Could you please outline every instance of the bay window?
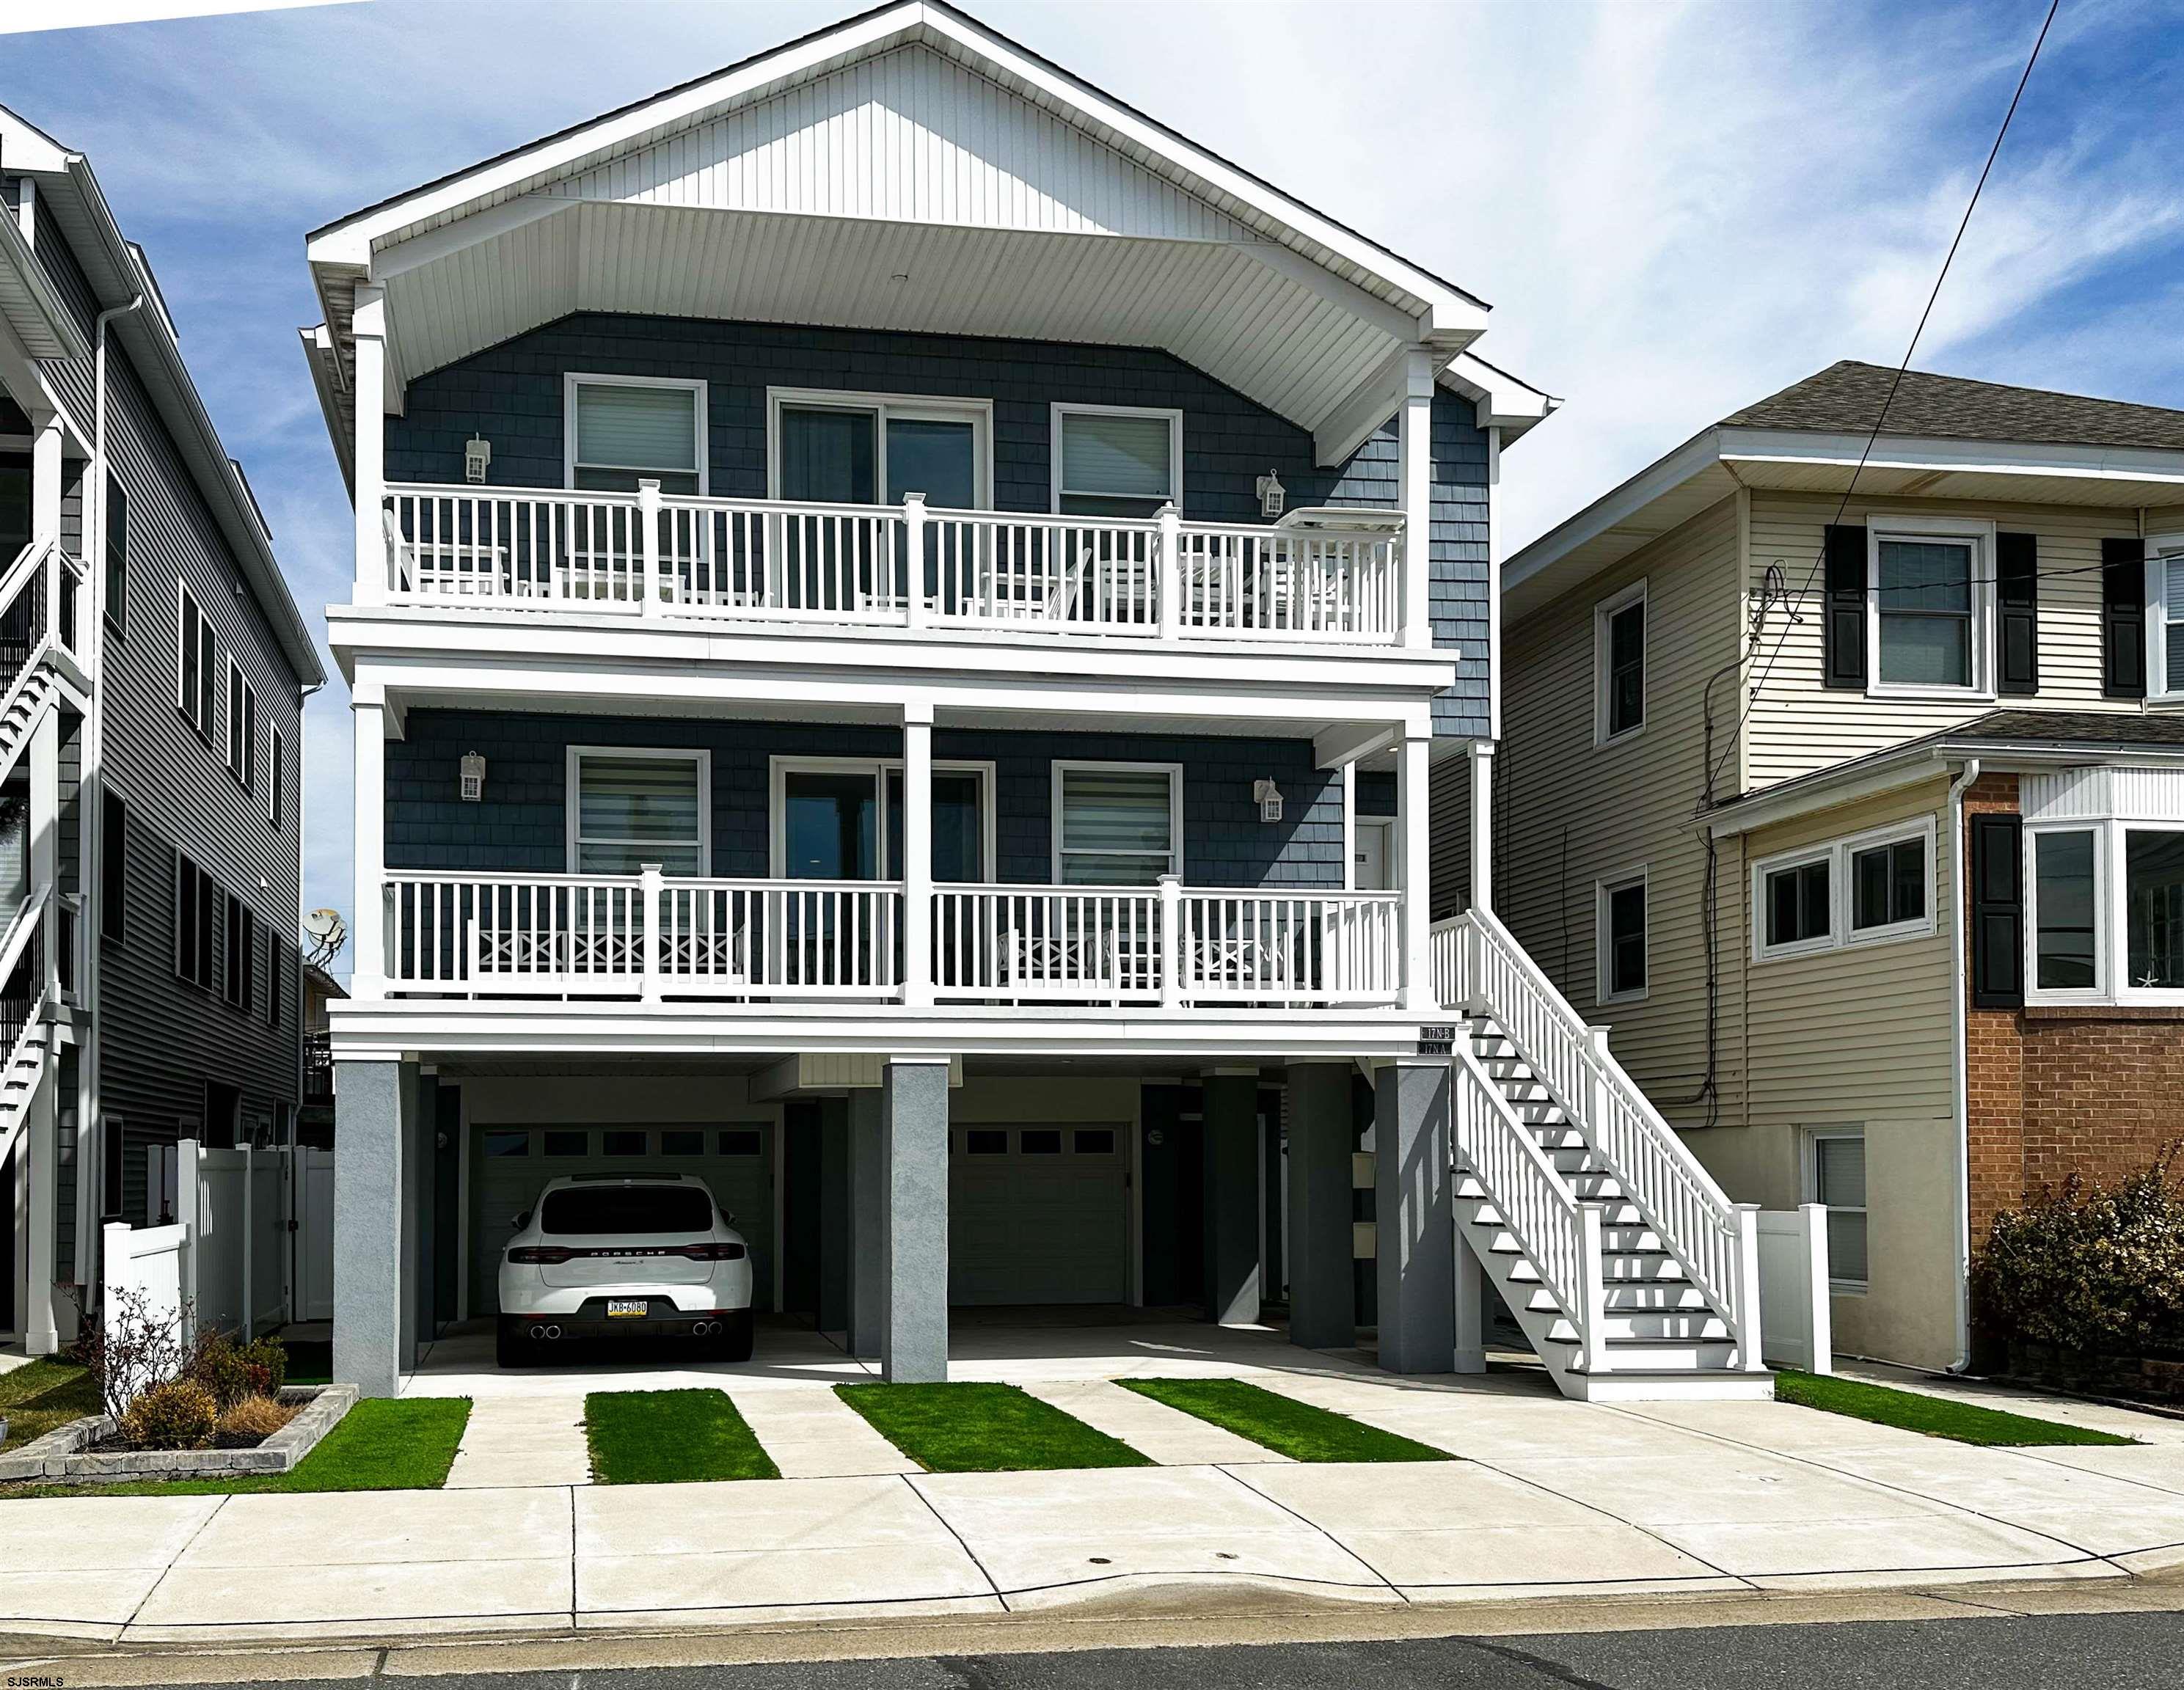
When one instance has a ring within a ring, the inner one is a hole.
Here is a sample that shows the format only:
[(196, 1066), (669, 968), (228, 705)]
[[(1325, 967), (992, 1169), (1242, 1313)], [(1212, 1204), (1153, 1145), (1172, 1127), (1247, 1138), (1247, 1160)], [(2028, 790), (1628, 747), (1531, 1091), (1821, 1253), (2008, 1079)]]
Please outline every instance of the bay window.
[(2184, 988), (2184, 832), (2166, 830), (2126, 829), (2124, 849), (2124, 914), (2128, 985), (2137, 990)]
[(2184, 821), (2146, 821), (2108, 817), (2066, 826), (2035, 824), (2026, 828), (2031, 908), (2027, 913), (2028, 995), (2031, 1001), (2184, 1004)]
[(2090, 992), (2098, 987), (2098, 929), (2097, 833), (2089, 828), (2037, 832), (2031, 836), (2035, 910), (2032, 984), (2036, 992)]

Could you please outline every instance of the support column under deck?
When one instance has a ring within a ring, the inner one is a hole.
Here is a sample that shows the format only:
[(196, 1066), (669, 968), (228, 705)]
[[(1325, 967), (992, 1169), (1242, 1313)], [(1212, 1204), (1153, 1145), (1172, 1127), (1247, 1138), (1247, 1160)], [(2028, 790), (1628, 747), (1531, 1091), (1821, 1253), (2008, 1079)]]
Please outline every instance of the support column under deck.
[(1446, 1059), (1398, 1059), (1380, 1066), (1376, 1081), (1376, 1210), (1379, 1365), (1396, 1374), (1429, 1374), (1451, 1371), (1454, 1365), (1456, 1266), (1451, 1157), (1449, 1065)]
[(937, 1382), (947, 1379), (948, 1287), (949, 1061), (944, 1057), (890, 1058), (883, 1071), (886, 1287), (882, 1353), (883, 1376), (891, 1382)]
[(1289, 1250), (1290, 1337), (1293, 1343), (1312, 1348), (1344, 1348), (1354, 1344), (1356, 1301), (1352, 1250), (1351, 1151), (1352, 1136), (1351, 1064), (1324, 1062), (1291, 1065), (1287, 1073), (1290, 1092), (1286, 1220)]
[(405, 1104), (411, 1082), (402, 1064), (375, 1061), (340, 1063), (337, 1067), (332, 1377), (356, 1384), (365, 1396), (390, 1397), (397, 1393), (404, 1362), (401, 1333), (405, 1324), (402, 1270)]
[(1260, 1319), (1262, 1294), (1260, 1251), (1260, 1154), (1257, 1109), (1257, 1070), (1209, 1073), (1203, 1081), (1206, 1284), (1210, 1319), (1221, 1325), (1256, 1325)]

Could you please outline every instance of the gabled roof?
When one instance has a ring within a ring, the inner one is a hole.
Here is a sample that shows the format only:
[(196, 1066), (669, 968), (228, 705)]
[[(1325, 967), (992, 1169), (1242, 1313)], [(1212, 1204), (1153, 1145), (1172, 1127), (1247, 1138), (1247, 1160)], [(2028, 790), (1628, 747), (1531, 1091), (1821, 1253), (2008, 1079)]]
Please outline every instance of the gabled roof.
[[(181, 356), (173, 323), (140, 249), (124, 236), (84, 155), (69, 150), (3, 107), (0, 107), (0, 155), (8, 172), (31, 180), (39, 204), (51, 213), (102, 309), (126, 305), (141, 296), (145, 305), (114, 319), (109, 331), (125, 349), (201, 495), (219, 525), (286, 657), (304, 684), (316, 687), (326, 680), (316, 650), (275, 555), (270, 531), (237, 464), (226, 453)], [(58, 355), (86, 356), (80, 343)]]
[(86, 356), (88, 346), (12, 216), (0, 213), (0, 320), (20, 343), (25, 353), (34, 359)]
[(2018, 442), (2043, 442), (2184, 451), (2184, 411), (1912, 370), (1898, 375), (1893, 369), (1846, 359), (1724, 418), (1722, 426), (1835, 432), (1869, 431), (1880, 425), (1886, 436)]
[(1913, 371), (1844, 360), (1721, 419), (1514, 553), (1502, 573), (1506, 612), (1520, 616), (1569, 591), (1743, 487), (1860, 496), (2086, 505), (2123, 509), (2184, 503), (2184, 411)]
[[(899, 0), (364, 208), (315, 231), (306, 248), (326, 315), (323, 337), (306, 330), (306, 350), (337, 430), (348, 407), (355, 289), (367, 282), (387, 289), (389, 401), (407, 380), (574, 310), (800, 320), (855, 326), (1162, 346), (1306, 427), (1355, 427), (1341, 401), (1379, 378), (1392, 348), (1424, 343), (1443, 368), (1485, 329), (1487, 307), (1473, 295), (1217, 155), (939, 0)], [(1454, 381), (1518, 431), (1546, 413), (1546, 397), (1483, 364)]]

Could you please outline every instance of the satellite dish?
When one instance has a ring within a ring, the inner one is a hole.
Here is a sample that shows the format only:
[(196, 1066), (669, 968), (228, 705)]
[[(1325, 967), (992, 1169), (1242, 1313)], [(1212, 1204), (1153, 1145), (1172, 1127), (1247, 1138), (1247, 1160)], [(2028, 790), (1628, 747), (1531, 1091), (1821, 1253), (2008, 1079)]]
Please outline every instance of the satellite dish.
[(313, 965), (323, 967), (338, 953), (346, 940), (346, 926), (340, 914), (332, 909), (322, 908), (309, 912), (302, 920), (303, 931), (315, 942), (306, 960)]

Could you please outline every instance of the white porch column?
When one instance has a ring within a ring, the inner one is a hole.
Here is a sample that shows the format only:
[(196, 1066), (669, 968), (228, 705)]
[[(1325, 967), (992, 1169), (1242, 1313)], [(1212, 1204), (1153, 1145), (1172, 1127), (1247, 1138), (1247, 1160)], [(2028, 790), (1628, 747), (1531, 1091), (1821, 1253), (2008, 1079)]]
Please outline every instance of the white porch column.
[(32, 433), (32, 479), (31, 536), (36, 541), (57, 536), (60, 533), (63, 496), (63, 428), (57, 412), (33, 409), (29, 413)]
[(1433, 1013), (1439, 1009), (1433, 987), (1431, 960), (1429, 737), (1407, 735), (1398, 755), (1398, 830), (1401, 835), (1402, 951), (1405, 1008), (1413, 1013)]
[(353, 450), (356, 546), (354, 602), (359, 605), (384, 603), (387, 596), (388, 561), (382, 514), (384, 487), (384, 358), (385, 312), (383, 288), (367, 285), (356, 291), (353, 326), (355, 432)]
[(928, 701), (912, 700), (904, 705), (903, 752), (904, 759), (902, 896), (903, 899), (904, 1002), (914, 1009), (933, 1003), (932, 749), (933, 707)]
[[(21, 1316), (25, 1352), (31, 1355), (50, 1354), (59, 1348), (54, 1307), (58, 1236), (58, 1149), (57, 1113), (59, 1068), (57, 1048), (49, 1042), (27, 1120), (27, 1305)], [(58, 712), (48, 708), (39, 719), (28, 747), (30, 802), (29, 882), (34, 894), (42, 888), (49, 899), (41, 917), (42, 975), (31, 990), (49, 987), (56, 978), (55, 944), (59, 930), (58, 898)]]
[(382, 998), (387, 963), (384, 926), (384, 704), (360, 700), (352, 704), (354, 741), (354, 853), (355, 892), (352, 926), (352, 995), (358, 999)]
[(1405, 522), (1401, 598), (1403, 645), (1418, 649), (1432, 646), (1429, 592), (1431, 496), (1430, 426), (1434, 382), (1431, 356), (1424, 347), (1417, 347), (1406, 355), (1404, 395), (1399, 417), (1402, 498)]
[(1491, 911), (1493, 908), (1492, 864), (1493, 838), (1492, 780), (1496, 743), (1490, 740), (1474, 740), (1468, 747), (1469, 782), (1469, 906)]

